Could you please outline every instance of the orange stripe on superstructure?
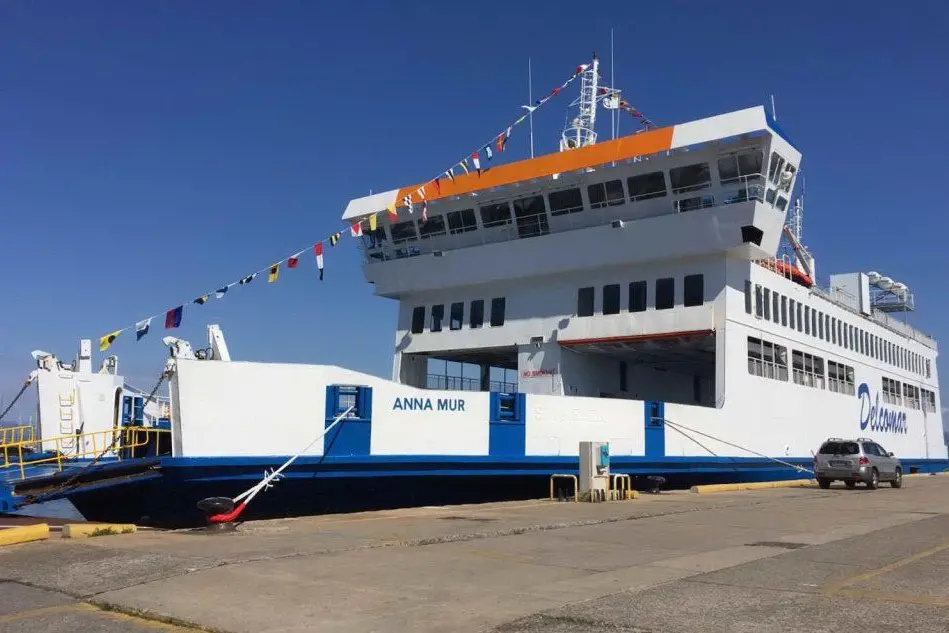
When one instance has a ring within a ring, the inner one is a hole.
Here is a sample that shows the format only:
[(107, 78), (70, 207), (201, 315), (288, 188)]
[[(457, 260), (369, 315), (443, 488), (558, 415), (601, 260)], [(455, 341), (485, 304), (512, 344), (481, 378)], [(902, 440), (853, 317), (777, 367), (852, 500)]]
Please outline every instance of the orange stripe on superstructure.
[[(440, 193), (429, 183), (425, 183), (425, 197), (430, 201), (516, 183), (560, 173), (565, 173), (607, 163), (669, 150), (671, 146), (674, 127), (670, 126), (576, 149), (559, 152), (517, 162), (492, 166), (482, 154), (480, 160), (483, 167), (490, 167), (479, 176), (469, 158), (470, 174), (456, 174), (454, 183), (445, 176), (440, 181)], [(421, 202), (421, 197), (416, 193), (421, 184), (399, 189), (395, 203), (400, 206), (404, 197), (411, 194), (413, 202)]]

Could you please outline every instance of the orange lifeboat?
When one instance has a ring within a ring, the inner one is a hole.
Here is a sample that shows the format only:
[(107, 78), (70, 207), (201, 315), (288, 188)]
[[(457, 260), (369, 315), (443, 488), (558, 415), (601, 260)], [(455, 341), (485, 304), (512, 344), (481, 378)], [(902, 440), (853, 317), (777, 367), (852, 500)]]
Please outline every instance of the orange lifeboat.
[(777, 272), (789, 278), (800, 285), (809, 288), (813, 286), (813, 280), (805, 273), (795, 266), (787, 262), (778, 260), (774, 262), (774, 264)]

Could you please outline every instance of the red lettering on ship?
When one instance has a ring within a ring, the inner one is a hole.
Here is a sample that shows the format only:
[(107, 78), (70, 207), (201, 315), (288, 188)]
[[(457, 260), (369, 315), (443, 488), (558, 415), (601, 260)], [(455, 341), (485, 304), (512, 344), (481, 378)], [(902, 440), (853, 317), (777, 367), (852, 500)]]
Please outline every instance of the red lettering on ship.
[(537, 370), (526, 370), (522, 373), (522, 377), (527, 378), (537, 377), (544, 376), (552, 376), (556, 374), (556, 370), (550, 369), (539, 369)]

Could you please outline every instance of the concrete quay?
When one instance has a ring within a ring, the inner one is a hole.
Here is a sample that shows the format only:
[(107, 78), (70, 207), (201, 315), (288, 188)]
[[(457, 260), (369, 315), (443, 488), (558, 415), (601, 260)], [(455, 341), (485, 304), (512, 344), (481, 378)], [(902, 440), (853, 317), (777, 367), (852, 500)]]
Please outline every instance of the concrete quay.
[(57, 539), (0, 547), (0, 632), (17, 633), (87, 630), (103, 631), (330, 632), (438, 632), (491, 631), (502, 633), (622, 631), (644, 633), (754, 632), (867, 633), (908, 629), (921, 633), (949, 631), (949, 476), (906, 477), (903, 489), (854, 490), (805, 487), (697, 494), (685, 492), (643, 496), (635, 500), (596, 504), (540, 501), (414, 509), (257, 522), (231, 532), (151, 531), (81, 539)]

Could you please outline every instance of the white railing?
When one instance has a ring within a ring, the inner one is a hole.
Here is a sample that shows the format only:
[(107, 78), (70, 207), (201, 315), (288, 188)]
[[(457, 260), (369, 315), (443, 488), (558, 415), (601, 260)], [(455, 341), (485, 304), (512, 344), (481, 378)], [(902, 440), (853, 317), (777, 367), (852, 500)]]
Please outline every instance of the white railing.
[[(426, 388), (433, 390), (460, 391), (467, 391), (478, 392), (482, 391), (480, 379), (468, 377), (456, 376), (448, 376), (437, 374), (428, 374)], [(493, 380), (489, 382), (489, 391), (507, 393), (513, 393), (517, 392), (517, 384), (509, 382)]]

